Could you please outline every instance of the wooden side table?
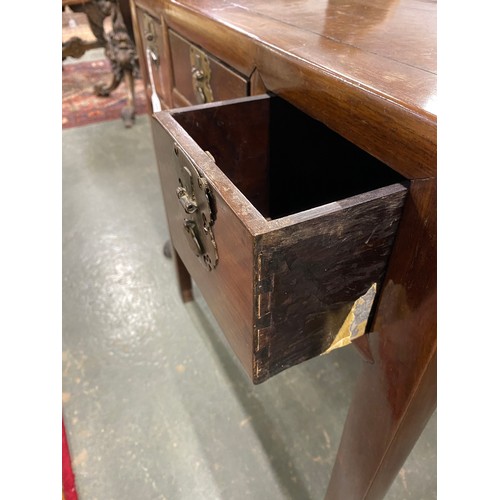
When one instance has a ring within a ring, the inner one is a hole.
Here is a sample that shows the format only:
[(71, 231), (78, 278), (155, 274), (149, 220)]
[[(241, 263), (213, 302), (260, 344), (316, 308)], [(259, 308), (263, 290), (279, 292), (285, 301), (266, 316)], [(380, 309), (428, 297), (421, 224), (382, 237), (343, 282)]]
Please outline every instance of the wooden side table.
[[(133, 0), (131, 7), (146, 91), (149, 97), (157, 96), (165, 110), (192, 105), (193, 113), (216, 108), (212, 102), (202, 104), (194, 98), (222, 93), (233, 86), (217, 76), (220, 63), (248, 80), (248, 96), (266, 94), (278, 96), (398, 172), (409, 182), (408, 193), (387, 269), (366, 334), (353, 341), (365, 360), (352, 399), (325, 500), (382, 500), (437, 405), (437, 287), (436, 264), (437, 230), (437, 119), (436, 2), (388, 1), (327, 2), (247, 0), (244, 5), (223, 0)], [(263, 335), (255, 340), (258, 348), (271, 350), (264, 335), (271, 324), (270, 293), (278, 272), (260, 267), (257, 259), (256, 285), (261, 292), (256, 318)], [(189, 299), (191, 273), (185, 264), (195, 271), (194, 265), (174, 252), (182, 298)], [(162, 135), (158, 135), (156, 154), (160, 169), (175, 164), (175, 147), (167, 149)], [(204, 151), (191, 154), (207, 167), (207, 181), (215, 190), (217, 172)], [(201, 126), (191, 144), (202, 142), (226, 120), (215, 119), (207, 126)], [(312, 162), (308, 170), (316, 169), (319, 186), (332, 163), (329, 156), (325, 162)], [(235, 353), (252, 344), (243, 335), (233, 336)], [(241, 246), (234, 237), (236, 250), (228, 260), (246, 265), (241, 258)], [(237, 189), (220, 189), (224, 199), (237, 198)], [(198, 276), (208, 282), (220, 271), (220, 267)], [(154, 53), (155, 70), (146, 74), (147, 60)], [(293, 302), (296, 290), (290, 287), (287, 305)], [(167, 114), (163, 110), (152, 118), (153, 124)], [(233, 145), (248, 144), (242, 140), (228, 143), (229, 154)], [(193, 50), (182, 50), (182, 40), (188, 41)], [(227, 148), (221, 148), (214, 157), (224, 157)], [(161, 188), (173, 189), (166, 177)], [(214, 63), (205, 68), (203, 54)], [(290, 149), (301, 143), (290, 139)], [(234, 213), (223, 204), (225, 214)], [(176, 136), (186, 139), (185, 131)], [(232, 322), (228, 306), (227, 320)], [(231, 156), (240, 157), (240, 150)]]

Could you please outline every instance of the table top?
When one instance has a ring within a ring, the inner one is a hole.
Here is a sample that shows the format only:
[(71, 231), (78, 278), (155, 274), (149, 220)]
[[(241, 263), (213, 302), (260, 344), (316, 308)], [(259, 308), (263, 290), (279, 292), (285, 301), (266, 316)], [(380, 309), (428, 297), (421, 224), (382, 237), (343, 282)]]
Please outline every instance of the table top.
[(409, 178), (434, 177), (436, 165), (437, 95), (436, 44), (436, 1), (421, 0), (247, 0), (241, 3), (230, 0), (155, 0), (162, 7), (170, 25), (227, 62), (244, 74), (251, 75), (256, 69), (267, 90), (282, 96), (373, 154)]

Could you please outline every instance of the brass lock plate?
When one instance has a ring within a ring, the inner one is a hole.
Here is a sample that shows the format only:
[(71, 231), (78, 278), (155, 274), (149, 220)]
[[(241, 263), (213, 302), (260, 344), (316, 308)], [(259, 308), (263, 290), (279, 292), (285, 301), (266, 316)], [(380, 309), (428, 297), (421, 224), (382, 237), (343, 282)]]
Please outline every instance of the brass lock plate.
[(193, 90), (197, 100), (200, 104), (212, 102), (214, 101), (213, 94), (210, 84), (211, 75), (210, 62), (208, 56), (201, 50), (195, 46), (191, 45), (190, 48), (191, 75), (192, 79)]
[(178, 176), (178, 184), (175, 189), (175, 194), (184, 213), (184, 233), (192, 250), (207, 270), (211, 272), (218, 264), (218, 253), (213, 231), (216, 215), (215, 201), (210, 187), (206, 179), (176, 143), (174, 149), (176, 172)]

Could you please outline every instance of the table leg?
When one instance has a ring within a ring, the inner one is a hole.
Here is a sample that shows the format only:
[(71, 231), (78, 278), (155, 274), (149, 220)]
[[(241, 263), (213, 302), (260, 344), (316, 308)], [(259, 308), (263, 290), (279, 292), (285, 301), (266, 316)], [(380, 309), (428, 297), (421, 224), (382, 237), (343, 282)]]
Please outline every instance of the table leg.
[(127, 87), (127, 102), (121, 113), (125, 126), (128, 128), (133, 125), (135, 118), (135, 98), (134, 79), (139, 77), (139, 60), (134, 43), (129, 33), (118, 3), (109, 3), (109, 13), (112, 18), (112, 30), (108, 35), (105, 53), (111, 63), (112, 69), (112, 82), (108, 85), (102, 83), (95, 86), (95, 91), (97, 95), (106, 97), (124, 81)]
[(368, 338), (373, 361), (364, 363), (353, 397), (326, 496), (326, 500), (380, 500), (384, 497), (436, 407), (436, 194), (436, 179), (413, 181), (403, 216), (371, 333)]
[(172, 248), (171, 241), (169, 240), (167, 240), (164, 245), (163, 248), (163, 253), (166, 258), (171, 259), (172, 257)]
[(173, 259), (176, 271), (177, 280), (179, 289), (183, 302), (189, 302), (193, 300), (192, 283), (191, 277), (189, 273), (181, 259), (173, 246), (172, 247)]

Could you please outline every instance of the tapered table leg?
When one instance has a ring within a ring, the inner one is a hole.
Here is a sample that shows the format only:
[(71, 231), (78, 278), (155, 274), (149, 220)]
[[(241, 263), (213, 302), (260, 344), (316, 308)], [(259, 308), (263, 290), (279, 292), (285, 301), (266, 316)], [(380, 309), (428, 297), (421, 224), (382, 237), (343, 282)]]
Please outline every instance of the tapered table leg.
[(369, 342), (373, 359), (364, 363), (352, 400), (325, 500), (382, 500), (436, 407), (436, 184), (434, 179), (413, 181), (396, 241)]
[(164, 245), (163, 248), (163, 253), (166, 258), (171, 259), (172, 257), (172, 248), (171, 241), (169, 240), (167, 240)]
[(179, 289), (180, 294), (183, 302), (189, 302), (193, 300), (192, 283), (191, 277), (189, 273), (181, 259), (173, 246), (172, 247), (173, 259), (176, 271), (177, 281)]

